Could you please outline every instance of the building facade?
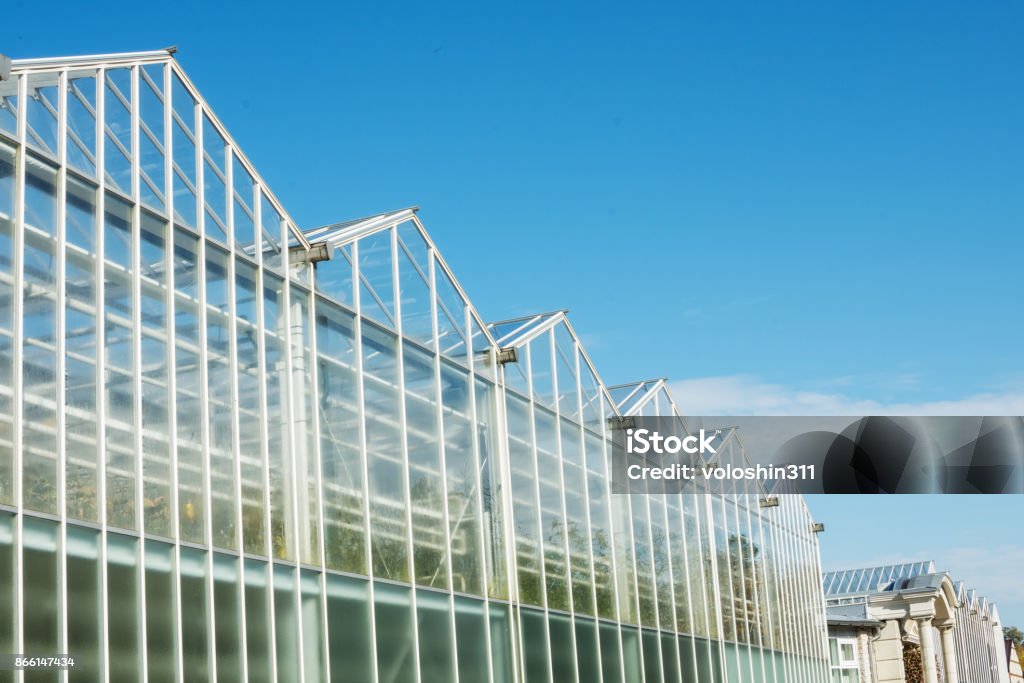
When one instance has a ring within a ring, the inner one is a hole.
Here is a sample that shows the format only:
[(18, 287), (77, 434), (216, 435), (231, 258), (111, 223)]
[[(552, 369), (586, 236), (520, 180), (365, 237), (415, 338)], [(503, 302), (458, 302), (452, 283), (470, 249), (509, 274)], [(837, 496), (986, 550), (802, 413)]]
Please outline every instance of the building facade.
[[(833, 682), (903, 683), (920, 680), (924, 683), (1009, 683), (1009, 667), (1003, 647), (1002, 626), (996, 606), (967, 588), (962, 582), (954, 583), (947, 573), (938, 571), (934, 562), (925, 561), (831, 572), (822, 575), (825, 589)], [(921, 678), (915, 680), (913, 670), (921, 672)]]
[[(15, 61), (0, 82), (0, 652), (73, 656), (70, 680), (416, 682), (820, 682), (829, 674), (817, 538), (801, 497), (784, 494), (774, 506), (747, 495), (623, 496), (609, 493), (609, 418), (642, 414), (673, 415), (677, 411), (663, 380), (606, 388), (562, 311), (485, 325), (411, 208), (301, 232), (168, 52)], [(58, 672), (32, 670), (24, 680), (58, 680)]]

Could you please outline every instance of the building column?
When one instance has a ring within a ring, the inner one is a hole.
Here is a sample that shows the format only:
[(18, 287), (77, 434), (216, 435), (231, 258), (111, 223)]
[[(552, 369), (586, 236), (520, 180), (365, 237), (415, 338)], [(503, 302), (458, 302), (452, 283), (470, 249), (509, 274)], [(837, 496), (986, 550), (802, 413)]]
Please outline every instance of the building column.
[(922, 661), (924, 673), (924, 683), (938, 683), (938, 677), (936, 664), (932, 621), (931, 617), (918, 619)]
[(946, 674), (946, 683), (959, 683), (959, 680), (954, 640), (951, 625), (939, 627), (943, 653), (943, 658)]
[(857, 634), (857, 647), (859, 674), (859, 679), (860, 683), (875, 683), (875, 678), (872, 665), (871, 640), (868, 635), (867, 631), (861, 630)]

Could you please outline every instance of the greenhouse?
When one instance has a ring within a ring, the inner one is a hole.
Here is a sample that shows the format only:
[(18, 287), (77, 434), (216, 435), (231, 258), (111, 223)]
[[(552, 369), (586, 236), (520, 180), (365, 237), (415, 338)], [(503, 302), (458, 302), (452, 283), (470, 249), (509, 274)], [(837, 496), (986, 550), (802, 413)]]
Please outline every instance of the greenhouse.
[[(563, 311), (486, 324), (466, 295), (412, 208), (300, 230), (167, 50), (143, 53), (17, 60), (0, 77), (0, 652), (72, 656), (71, 681), (568, 682), (821, 682), (829, 679), (829, 662), (816, 528), (800, 496), (762, 494), (612, 495), (609, 476), (610, 418), (679, 414), (663, 379), (606, 387)], [(719, 457), (741, 463), (743, 448), (733, 433)], [(60, 671), (31, 670), (23, 680), (59, 680)]]

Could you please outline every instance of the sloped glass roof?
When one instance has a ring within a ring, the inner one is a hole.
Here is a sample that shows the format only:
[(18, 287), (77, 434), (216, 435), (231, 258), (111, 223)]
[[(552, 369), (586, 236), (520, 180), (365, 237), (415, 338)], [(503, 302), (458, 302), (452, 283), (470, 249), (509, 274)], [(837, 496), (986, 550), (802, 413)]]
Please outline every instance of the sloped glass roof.
[(629, 414), (649, 400), (654, 396), (654, 392), (665, 384), (663, 379), (651, 379), (642, 381), (610, 387), (609, 392), (619, 411), (623, 414)]
[(488, 323), (487, 327), (500, 347), (516, 346), (522, 343), (526, 339), (535, 335), (541, 330), (552, 326), (565, 315), (565, 311), (550, 312), (530, 315), (507, 320)]
[(823, 574), (823, 587), (826, 597), (845, 595), (853, 595), (871, 593), (889, 590), (896, 580), (910, 578), (926, 574), (937, 573), (935, 562), (925, 561), (887, 565), (865, 568), (834, 571)]

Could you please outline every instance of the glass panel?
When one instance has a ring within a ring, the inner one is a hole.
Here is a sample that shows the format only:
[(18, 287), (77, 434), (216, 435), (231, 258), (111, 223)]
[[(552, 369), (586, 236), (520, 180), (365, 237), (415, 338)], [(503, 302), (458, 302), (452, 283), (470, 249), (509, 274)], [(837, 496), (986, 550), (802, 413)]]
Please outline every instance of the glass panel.
[(17, 136), (18, 99), (19, 80), (24, 77), (13, 76), (1, 85), (0, 83), (0, 130), (4, 131), (13, 137)]
[(128, 195), (132, 194), (132, 171), (131, 167), (132, 151), (131, 128), (131, 102), (132, 92), (130, 67), (106, 70), (104, 100), (105, 122), (105, 145), (104, 149), (105, 173), (108, 185), (115, 188)]
[(574, 613), (594, 615), (593, 577), (590, 566), (590, 537), (587, 526), (586, 493), (586, 478), (583, 471), (582, 452), (582, 431), (577, 425), (563, 419), (560, 423), (560, 440), (562, 455), (566, 517), (565, 526), (569, 552), (569, 568), (571, 580)]
[(140, 193), (143, 202), (161, 211), (165, 208), (165, 191), (166, 183), (164, 157), (165, 137), (163, 91), (163, 65), (145, 65), (138, 68), (139, 118), (139, 135)]
[(327, 574), (327, 607), (330, 666), (330, 678), (333, 683), (363, 683), (372, 679), (373, 632), (370, 627), (370, 598), (368, 581), (335, 574)]
[(213, 554), (215, 640), (217, 676), (219, 680), (241, 680), (242, 678), (241, 607), (239, 600), (241, 584), (238, 558), (220, 553)]
[(328, 261), (322, 261), (314, 264), (314, 274), (317, 291), (350, 307), (354, 307), (352, 282), (353, 278), (353, 265), (351, 251), (351, 245), (344, 245), (337, 248), (332, 259)]
[(68, 73), (67, 114), (67, 131), (66, 152), (68, 164), (94, 177), (96, 173), (96, 71), (73, 71)]
[(676, 626), (675, 621), (673, 597), (673, 571), (670, 552), (672, 548), (666, 528), (665, 496), (650, 495), (648, 499), (650, 514), (651, 548), (651, 560), (653, 565), (657, 607), (658, 607), (658, 623), (663, 629), (674, 630)]
[(168, 385), (168, 349), (165, 341), (167, 332), (165, 260), (167, 225), (144, 211), (141, 230), (142, 310), (143, 337), (142, 342), (142, 415), (143, 490), (144, 527), (147, 532), (164, 536), (171, 536), (170, 497), (170, 455), (168, 438), (170, 399)]
[[(133, 304), (131, 268), (132, 233), (131, 208), (116, 201), (107, 201), (107, 226), (105, 247), (108, 261), (105, 271), (105, 311), (104, 336), (106, 357), (105, 388), (106, 428), (105, 442), (107, 485), (107, 520), (112, 525), (127, 529), (136, 529), (135, 498), (136, 456), (135, 451), (136, 417), (135, 407), (133, 323), (134, 308)], [(112, 254), (116, 262), (111, 263)]]
[(487, 602), (490, 625), (491, 647), (491, 663), (494, 683), (512, 683), (514, 679), (512, 649), (511, 607), (507, 604), (495, 602)]
[(294, 532), (292, 526), (293, 497), (291, 469), (288, 454), (290, 450), (289, 444), (288, 383), (285, 340), (287, 332), (285, 313), (284, 284), (280, 278), (267, 274), (264, 279), (264, 294), (266, 392), (268, 428), (267, 448), (270, 485), (271, 525), (271, 550), (275, 558), (294, 559)]
[(560, 465), (558, 438), (554, 416), (543, 409), (535, 409), (535, 424), (537, 471), (546, 474), (539, 477), (542, 534), (548, 607), (553, 609), (568, 610), (570, 606), (569, 601), (566, 549), (566, 522), (563, 511), (562, 488), (559, 473)]
[(440, 351), (447, 356), (462, 362), (466, 362), (466, 352), (465, 303), (448, 277), (440, 262), (436, 260), (435, 267), (435, 284), (437, 296), (437, 316), (438, 342)]
[(208, 237), (226, 243), (228, 234), (227, 223), (227, 208), (226, 144), (208, 117), (203, 116), (203, 192), (205, 208), (205, 230)]
[(303, 674), (306, 681), (326, 681), (325, 635), (323, 631), (322, 597), (320, 579), (321, 574), (315, 571), (303, 569), (300, 573), (302, 630), (303, 636)]
[(362, 338), (363, 372), (366, 433), (370, 499), (373, 576), (405, 581), (409, 580), (407, 549), (406, 498), (404, 472), (401, 449), (397, 359), (397, 344), (394, 335), (364, 323)]
[(446, 362), (441, 362), (441, 376), (445, 461), (447, 476), (448, 507), (452, 555), (451, 559), (453, 586), (456, 591), (484, 596), (483, 575), (483, 554), (480, 547), (480, 533), (478, 496), (481, 479), (480, 468), (474, 446), (471, 387), (469, 373)]
[(55, 157), (58, 149), (57, 140), (58, 94), (59, 74), (55, 72), (43, 72), (28, 75), (26, 109), (27, 137), (28, 144), (44, 151)]
[(205, 288), (206, 302), (207, 390), (209, 425), (211, 508), (213, 531), (214, 546), (230, 549), (237, 549), (234, 455), (234, 427), (230, 356), (230, 305), (228, 287), (229, 253), (207, 244), (206, 255)]
[(374, 599), (378, 677), (379, 683), (413, 683), (416, 679), (416, 663), (415, 659), (411, 601), (411, 590), (405, 587), (383, 583), (374, 583)]
[(507, 494), (501, 483), (501, 468), (492, 455), (497, 452), (497, 435), (495, 409), (495, 388), (491, 383), (474, 378), (474, 396), (476, 407), (476, 421), (475, 430), (479, 452), (479, 484), (484, 536), (484, 553), (487, 559), (488, 577), (488, 595), (494, 599), (508, 599), (508, 575), (502, 497)]
[(49, 235), (56, 234), (56, 172), (48, 166), (37, 163), (26, 157), (29, 162), (27, 166), (25, 209), (23, 312), (24, 327), (23, 360), (23, 479), (25, 507), (43, 512), (57, 514), (56, 467), (57, 435), (55, 430), (57, 397), (56, 358), (55, 350), (57, 321), (56, 298), (56, 246), (53, 240), (30, 229), (29, 225)]
[(255, 182), (239, 160), (237, 155), (233, 155), (232, 168), (233, 196), (234, 205), (233, 210), (233, 219), (235, 246), (240, 252), (255, 260), (256, 256), (255, 237)]
[[(56, 523), (27, 516), (23, 520), (23, 641), (24, 653), (56, 654), (60, 652), (59, 641), (59, 600), (61, 593), (59, 573), (60, 559), (58, 555), (58, 528)], [(26, 675), (26, 680), (41, 681), (58, 681), (58, 671), (35, 670)]]
[(394, 286), (392, 270), (391, 230), (384, 230), (359, 240), (358, 249), (360, 288), (360, 304), (362, 313), (392, 328), (395, 328), (394, 307)]
[(197, 163), (196, 142), (193, 133), (195, 114), (195, 100), (183, 89), (176, 75), (173, 82), (172, 106), (173, 110), (171, 134), (172, 142), (172, 183), (175, 220), (191, 228), (197, 227)]
[(353, 316), (323, 299), (317, 299), (317, 336), (319, 391), (319, 409), (324, 509), (325, 554), (328, 567), (366, 575), (363, 505), (363, 468), (360, 447), (360, 425)]
[(268, 267), (278, 272), (283, 272), (287, 249), (283, 247), (283, 237), (285, 229), (283, 218), (266, 196), (262, 193), (260, 218), (261, 228), (261, 243), (263, 251), (263, 264)]
[(271, 611), (267, 583), (267, 564), (256, 560), (244, 559), (245, 598), (246, 647), (248, 676), (250, 681), (267, 683), (271, 681), (271, 666), (272, 644), (270, 636)]
[(427, 246), (411, 221), (399, 225), (398, 259), (399, 283), (401, 295), (401, 310), (403, 334), (433, 349), (433, 328), (428, 266), (427, 261), (428, 255)]
[(620, 681), (622, 677), (622, 664), (620, 652), (620, 641), (619, 632), (616, 624), (602, 621), (599, 624), (599, 636), (602, 672), (604, 681)]
[(202, 421), (200, 406), (200, 397), (204, 394), (198, 350), (199, 330), (198, 284), (199, 270), (198, 252), (199, 242), (196, 237), (179, 228), (174, 229), (174, 245), (175, 332), (176, 336), (175, 360), (176, 364), (177, 456), (178, 474), (179, 522), (182, 539), (194, 542), (204, 542), (204, 495)]
[(107, 643), (109, 663), (109, 681), (134, 683), (142, 679), (140, 643), (139, 639), (141, 631), (138, 579), (138, 538), (109, 533), (107, 537), (107, 594), (108, 604)]
[(511, 467), (511, 484), (519, 590), (520, 600), (527, 604), (544, 605), (544, 588), (541, 584), (539, 517), (536, 501), (536, 479), (529, 410), (527, 403), (510, 394), (507, 398), (507, 406), (509, 437), (509, 460)]
[[(663, 678), (666, 683), (674, 683), (680, 680), (679, 655), (675, 636), (668, 632), (663, 632), (660, 634), (662, 658), (662, 666)], [(750, 680), (757, 681), (762, 681), (764, 680), (760, 675)]]
[[(68, 628), (67, 653), (73, 653), (75, 665), (69, 672), (69, 681), (94, 681), (100, 679), (102, 653), (100, 647), (100, 635), (102, 631), (102, 593), (99, 560), (99, 531), (67, 525), (67, 561), (66, 570), (68, 611), (67, 609)], [(171, 613), (167, 613), (164, 618), (168, 619)]]
[(594, 583), (596, 595), (596, 610), (598, 615), (604, 618), (615, 618), (615, 579), (612, 569), (613, 551), (611, 545), (612, 537), (606, 475), (605, 477), (603, 442), (593, 434), (585, 431), (584, 438), (588, 500), (590, 509), (591, 541), (594, 569)]
[(309, 315), (310, 296), (308, 292), (294, 286), (291, 290), (291, 336), (293, 384), (293, 402), (294, 448), (293, 453), (296, 475), (304, 488), (299, 494), (300, 508), (299, 528), (302, 535), (300, 557), (302, 562), (309, 564), (320, 564), (319, 525), (319, 500), (315, 424), (317, 417), (315, 413), (312, 382), (313, 378), (313, 365), (310, 341), (311, 334)]
[(548, 646), (548, 635), (546, 621), (544, 613), (528, 609), (521, 609), (522, 646), (524, 651), (526, 683), (547, 683), (551, 682), (550, 673), (550, 658)]
[(298, 629), (299, 625), (296, 613), (296, 584), (294, 568), (276, 564), (273, 567), (277, 678), (278, 683), (298, 683), (300, 676), (299, 668)]
[(662, 679), (660, 644), (659, 638), (657, 632), (644, 628), (641, 632), (641, 641), (643, 657), (644, 671), (644, 680), (650, 683), (661, 683)]
[(552, 658), (553, 681), (571, 681), (576, 679), (576, 654), (574, 646), (572, 618), (568, 615), (556, 613), (549, 613), (550, 647)]
[(558, 409), (562, 417), (568, 417), (574, 420), (579, 420), (579, 400), (575, 364), (576, 352), (574, 343), (566, 326), (563, 322), (554, 328), (555, 344), (555, 363), (557, 374), (558, 398)]
[(419, 637), (419, 659), (421, 680), (440, 683), (455, 680), (455, 665), (453, 660), (452, 625), (447, 594), (433, 591), (417, 590), (418, 633)]
[(0, 651), (12, 653), (16, 650), (14, 644), (15, 636), (15, 566), (14, 537), (14, 516), (3, 511), (0, 515)]
[[(13, 148), (0, 143), (0, 389), (0, 468), (0, 502), (9, 503), (13, 500), (13, 384), (13, 306), (15, 294), (13, 288), (13, 223), (15, 192), (15, 154)], [(0, 97), (0, 124), (2, 119), (4, 101)]]
[(532, 379), (533, 392), (535, 400), (544, 405), (550, 407), (554, 406), (552, 343), (551, 332), (547, 331), (541, 334), (529, 343), (529, 369)]
[[(175, 593), (176, 578), (172, 546), (156, 541), (146, 540), (144, 551), (145, 564), (146, 628), (147, 660), (149, 681), (165, 681), (169, 683), (177, 680), (178, 663), (176, 642), (177, 638), (176, 615), (177, 611)], [(189, 617), (183, 613), (183, 619)]]
[[(99, 458), (96, 410), (97, 397), (96, 254), (92, 253), (97, 227), (96, 189), (68, 174), (67, 185), (66, 233), (70, 244), (66, 251), (65, 279), (64, 283), (66, 300), (65, 321), (66, 356), (65, 361), (66, 384), (65, 389), (66, 502), (68, 517), (97, 522), (97, 463)], [(87, 250), (85, 254), (70, 245), (75, 243)]]
[(404, 347), (405, 398), (407, 441), (408, 446), (410, 503), (412, 512), (414, 563), (417, 584), (440, 588), (447, 587), (448, 565), (442, 505), (443, 491), (438, 430), (437, 386), (434, 375), (433, 356), (408, 345)]
[(258, 341), (258, 319), (256, 307), (259, 294), (256, 268), (248, 263), (236, 260), (235, 269), (237, 377), (238, 389), (240, 470), (241, 478), (242, 532), (243, 551), (261, 555), (266, 553), (264, 482), (263, 434), (260, 417), (260, 392), (262, 385), (260, 370), (260, 351)]
[(190, 681), (209, 681), (208, 660), (207, 586), (207, 571), (204, 552), (193, 548), (182, 547), (180, 551), (180, 586), (182, 625), (182, 656), (184, 667), (184, 679)]
[(486, 602), (455, 595), (454, 606), (458, 673), (460, 681), (484, 681), (488, 680), (487, 631)]

